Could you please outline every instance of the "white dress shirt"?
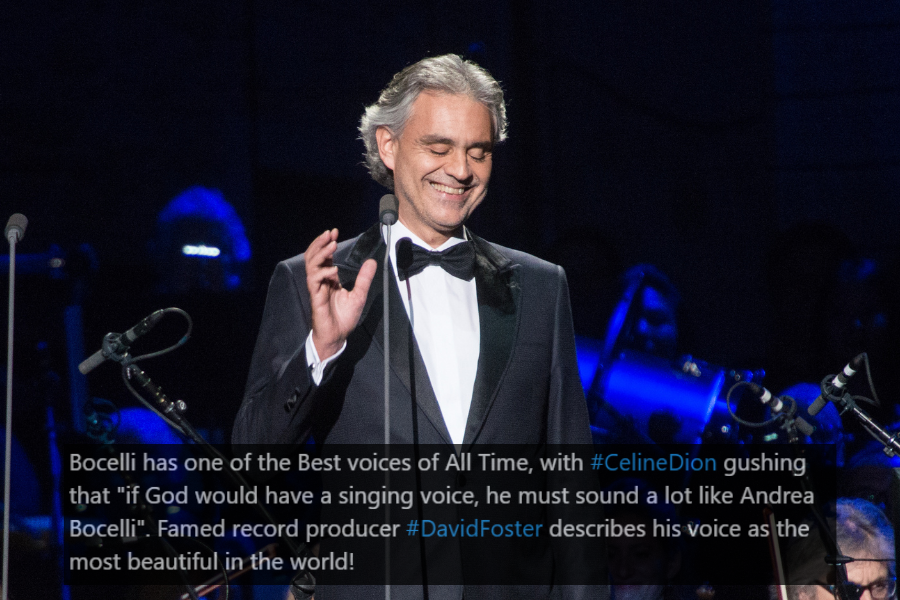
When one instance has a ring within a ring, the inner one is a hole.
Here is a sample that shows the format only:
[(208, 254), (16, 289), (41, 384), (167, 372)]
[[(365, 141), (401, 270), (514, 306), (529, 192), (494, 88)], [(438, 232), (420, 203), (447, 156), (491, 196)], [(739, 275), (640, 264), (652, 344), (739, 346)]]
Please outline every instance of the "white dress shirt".
[[(405, 281), (399, 281), (396, 264), (396, 241), (408, 236), (415, 244), (428, 250), (442, 251), (464, 241), (460, 238), (451, 238), (435, 250), (431, 248), (399, 222), (392, 225), (390, 256), (396, 281), (433, 389), (453, 444), (462, 444), (475, 380), (480, 348), (480, 331), (475, 279), (464, 281), (449, 274), (438, 265), (430, 265), (421, 272)], [(324, 361), (319, 360), (310, 334), (306, 341), (307, 362), (312, 369), (312, 376), (317, 385), (321, 382), (325, 367), (340, 355), (346, 345), (337, 353)]]

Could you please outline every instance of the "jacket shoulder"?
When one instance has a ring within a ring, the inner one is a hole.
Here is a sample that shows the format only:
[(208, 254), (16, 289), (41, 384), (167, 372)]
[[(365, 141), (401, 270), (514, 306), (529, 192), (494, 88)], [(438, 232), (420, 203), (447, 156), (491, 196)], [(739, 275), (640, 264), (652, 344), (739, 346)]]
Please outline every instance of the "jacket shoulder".
[(525, 252), (509, 248), (490, 242), (485, 242), (490, 246), (498, 253), (508, 259), (513, 267), (517, 266), (525, 273), (536, 276), (551, 277), (558, 277), (562, 270), (559, 266), (550, 262)]
[[(276, 269), (287, 269), (292, 275), (305, 277), (305, 252), (304, 252), (279, 262)], [(339, 242), (334, 257), (334, 263), (343, 263), (350, 254), (359, 239), (361, 234), (353, 238)]]

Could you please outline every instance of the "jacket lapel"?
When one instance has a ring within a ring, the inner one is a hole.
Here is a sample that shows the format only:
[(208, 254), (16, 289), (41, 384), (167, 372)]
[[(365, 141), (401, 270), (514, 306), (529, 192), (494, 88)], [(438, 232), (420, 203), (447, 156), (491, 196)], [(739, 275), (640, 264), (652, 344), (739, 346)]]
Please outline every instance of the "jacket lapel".
[[(391, 368), (409, 394), (447, 444), (452, 442), (431, 384), (421, 355), (412, 333), (411, 326), (398, 289), (395, 277), (389, 277), (390, 306), (389, 310), (390, 332), (390, 360)], [(386, 248), (380, 232), (381, 227), (377, 224), (358, 238), (346, 262), (337, 265), (341, 284), (346, 288), (352, 288), (361, 265), (369, 258), (376, 259), (378, 266), (362, 313), (360, 325), (372, 339), (376, 346), (383, 352), (383, 261)], [(414, 440), (418, 433), (412, 422)]]
[(517, 335), (520, 300), (517, 265), (480, 238), (467, 231), (468, 236), (474, 243), (476, 254), (476, 267), (475, 271), (480, 333), (480, 351), (472, 397), (463, 442), (464, 447), (473, 444), (482, 428), (511, 356)]
[[(480, 340), (479, 357), (463, 445), (473, 444), (481, 430), (511, 356), (517, 335), (520, 300), (517, 266), (488, 243), (467, 230), (468, 238), (474, 242), (476, 260), (475, 276), (479, 316)], [(392, 370), (447, 444), (452, 442), (417, 345), (394, 277), (390, 277), (390, 362)], [(361, 318), (361, 326), (383, 352), (382, 302), (383, 298), (383, 258), (386, 247), (377, 223), (358, 239), (346, 261), (338, 264), (340, 281), (345, 288), (352, 288), (361, 265), (369, 258), (375, 259), (378, 265)]]

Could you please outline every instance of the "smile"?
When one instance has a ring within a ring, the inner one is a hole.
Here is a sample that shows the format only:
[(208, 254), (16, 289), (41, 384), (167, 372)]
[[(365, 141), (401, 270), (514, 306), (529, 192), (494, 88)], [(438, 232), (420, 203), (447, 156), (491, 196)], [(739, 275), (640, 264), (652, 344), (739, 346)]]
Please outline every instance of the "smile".
[(466, 190), (466, 188), (455, 188), (433, 182), (429, 182), (432, 187), (438, 191), (454, 195), (462, 195)]

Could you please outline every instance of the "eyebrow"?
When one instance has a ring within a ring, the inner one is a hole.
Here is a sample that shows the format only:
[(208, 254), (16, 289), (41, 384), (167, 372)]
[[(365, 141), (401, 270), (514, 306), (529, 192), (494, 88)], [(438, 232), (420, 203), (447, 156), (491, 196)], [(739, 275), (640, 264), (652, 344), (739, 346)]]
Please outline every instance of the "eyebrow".
[[(441, 144), (453, 146), (455, 144), (454, 140), (438, 135), (426, 135), (419, 139), (419, 143), (426, 145)], [(489, 141), (484, 141), (480, 142), (477, 142), (471, 145), (470, 148), (475, 148), (487, 151), (491, 151), (492, 147), (492, 143)]]

